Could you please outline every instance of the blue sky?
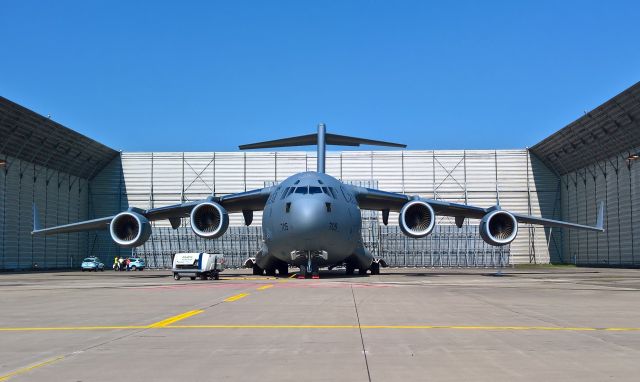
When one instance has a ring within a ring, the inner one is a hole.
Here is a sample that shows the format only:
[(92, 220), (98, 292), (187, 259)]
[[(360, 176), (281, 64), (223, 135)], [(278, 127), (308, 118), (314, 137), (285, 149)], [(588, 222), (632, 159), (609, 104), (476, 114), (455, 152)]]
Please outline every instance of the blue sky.
[(433, 2), (421, 1), (232, 1), (174, 2), (60, 1), (51, 2), (16, 0), (0, 4), (0, 33), (3, 47), (0, 62), (0, 94), (116, 149), (130, 151), (232, 151), (240, 144), (314, 132), (317, 122), (326, 122), (329, 132), (408, 143), (410, 149), (443, 149), (520, 148), (532, 145), (640, 80), (640, 33), (637, 27), (638, 2), (566, 1)]

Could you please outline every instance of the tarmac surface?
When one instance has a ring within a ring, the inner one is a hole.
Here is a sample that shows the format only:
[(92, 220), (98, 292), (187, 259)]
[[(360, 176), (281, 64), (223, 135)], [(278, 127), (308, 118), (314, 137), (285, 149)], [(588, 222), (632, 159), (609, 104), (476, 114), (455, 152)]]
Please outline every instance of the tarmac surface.
[(338, 270), (322, 273), (320, 281), (252, 276), (243, 270), (225, 270), (220, 281), (173, 280), (168, 271), (83, 273), (79, 272), (0, 274), (0, 381), (146, 381), (209, 380), (252, 381), (569, 381), (640, 380), (640, 270), (603, 269), (564, 267), (538, 267), (504, 270), (499, 277), (494, 270), (384, 269), (382, 276), (348, 277)]

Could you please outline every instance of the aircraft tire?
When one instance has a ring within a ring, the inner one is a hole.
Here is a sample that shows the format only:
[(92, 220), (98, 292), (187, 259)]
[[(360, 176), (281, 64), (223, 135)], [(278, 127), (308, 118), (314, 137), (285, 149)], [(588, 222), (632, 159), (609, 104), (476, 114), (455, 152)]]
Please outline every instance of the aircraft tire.
[(253, 275), (263, 275), (264, 271), (264, 270), (255, 264), (254, 264), (252, 268), (253, 270)]
[(278, 273), (280, 277), (287, 277), (289, 272), (288, 264), (286, 263), (284, 263), (278, 266)]
[(380, 264), (373, 262), (370, 268), (372, 276), (373, 275), (379, 275), (380, 273)]
[(363, 268), (359, 268), (359, 275), (366, 275), (367, 273), (367, 269)]
[(174, 273), (174, 280), (178, 281), (179, 279), (180, 281), (181, 277), (178, 273)]
[(346, 275), (350, 275), (349, 276), (354, 274), (354, 270), (355, 270), (353, 266), (349, 264), (347, 264), (346, 267)]

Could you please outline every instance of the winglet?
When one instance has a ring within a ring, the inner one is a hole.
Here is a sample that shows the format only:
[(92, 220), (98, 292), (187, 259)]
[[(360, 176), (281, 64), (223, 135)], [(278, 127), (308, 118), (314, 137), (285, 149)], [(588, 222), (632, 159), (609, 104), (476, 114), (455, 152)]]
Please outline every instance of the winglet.
[(33, 203), (33, 229), (32, 234), (33, 234), (37, 231), (41, 230), (41, 225), (37, 208), (35, 203)]
[(603, 232), (604, 232), (604, 215), (605, 205), (604, 201), (600, 201), (598, 205), (598, 212), (597, 216), (596, 225), (595, 227), (599, 229)]

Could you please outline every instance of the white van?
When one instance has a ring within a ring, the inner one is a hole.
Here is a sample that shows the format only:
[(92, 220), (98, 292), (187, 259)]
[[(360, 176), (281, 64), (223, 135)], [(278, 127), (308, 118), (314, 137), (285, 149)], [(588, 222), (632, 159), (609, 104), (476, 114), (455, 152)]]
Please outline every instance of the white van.
[(203, 280), (209, 279), (207, 278), (218, 280), (219, 278), (219, 273), (224, 270), (224, 265), (225, 263), (223, 254), (193, 253), (177, 253), (174, 257), (172, 270), (175, 280), (180, 280), (181, 277), (190, 277), (192, 281), (199, 277)]

